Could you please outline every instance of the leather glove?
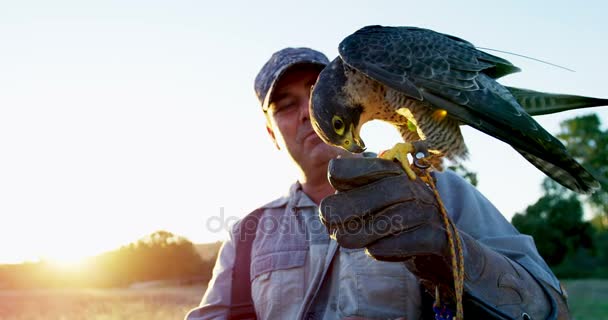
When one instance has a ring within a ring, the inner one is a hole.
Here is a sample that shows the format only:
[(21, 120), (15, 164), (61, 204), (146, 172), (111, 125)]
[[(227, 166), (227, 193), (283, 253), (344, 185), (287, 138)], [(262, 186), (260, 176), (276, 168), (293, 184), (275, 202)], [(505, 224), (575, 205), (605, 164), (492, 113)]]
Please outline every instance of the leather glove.
[[(420, 279), (423, 286), (431, 293), (438, 285), (442, 301), (451, 300), (454, 294), (449, 247), (446, 230), (440, 215), (440, 208), (430, 187), (419, 178), (413, 181), (408, 178), (400, 165), (391, 161), (375, 158), (341, 158), (330, 161), (328, 172), (330, 182), (337, 192), (323, 199), (320, 205), (320, 217), (332, 237), (344, 248), (366, 248), (366, 252), (375, 259), (386, 261), (403, 261), (409, 270)], [(465, 313), (474, 318), (495, 319), (534, 319), (569, 319), (565, 297), (553, 288), (532, 276), (524, 267), (486, 247), (462, 231), (457, 231), (462, 240), (463, 252), (465, 259)]]
[(420, 278), (439, 283), (452, 284), (450, 256), (446, 231), (440, 216), (440, 210), (431, 188), (419, 178), (414, 181), (410, 180), (398, 163), (377, 158), (342, 158), (332, 160), (329, 165), (329, 181), (338, 192), (323, 199), (320, 205), (321, 211), (321, 220), (328, 229), (329, 233), (343, 248), (366, 248), (367, 253), (376, 259), (386, 261), (405, 261), (410, 271)]

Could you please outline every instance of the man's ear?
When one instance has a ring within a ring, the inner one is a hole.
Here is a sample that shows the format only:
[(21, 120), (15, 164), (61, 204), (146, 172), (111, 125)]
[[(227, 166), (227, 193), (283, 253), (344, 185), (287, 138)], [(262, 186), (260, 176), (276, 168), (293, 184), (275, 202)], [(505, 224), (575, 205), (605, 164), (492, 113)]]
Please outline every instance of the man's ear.
[(275, 146), (278, 150), (281, 150), (278, 144), (273, 130), (270, 125), (270, 124), (267, 123), (266, 126), (267, 131), (273, 142)]

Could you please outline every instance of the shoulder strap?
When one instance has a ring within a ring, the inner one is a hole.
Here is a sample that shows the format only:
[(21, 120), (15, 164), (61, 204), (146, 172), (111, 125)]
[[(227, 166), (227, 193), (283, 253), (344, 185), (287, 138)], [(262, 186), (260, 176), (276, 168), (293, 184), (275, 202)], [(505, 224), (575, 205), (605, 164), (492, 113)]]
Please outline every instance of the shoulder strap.
[(242, 219), (235, 233), (235, 259), (232, 274), (231, 297), (231, 304), (229, 310), (229, 320), (255, 320), (256, 316), (251, 295), (251, 281), (250, 277), (251, 255), (252, 244), (255, 238), (258, 224), (264, 209), (257, 209)]

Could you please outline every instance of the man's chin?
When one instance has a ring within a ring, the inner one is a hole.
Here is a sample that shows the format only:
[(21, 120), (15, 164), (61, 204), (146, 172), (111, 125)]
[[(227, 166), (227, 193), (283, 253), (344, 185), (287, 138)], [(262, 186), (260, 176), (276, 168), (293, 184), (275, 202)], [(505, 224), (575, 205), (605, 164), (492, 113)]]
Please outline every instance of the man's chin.
[(311, 144), (309, 151), (310, 156), (322, 156), (328, 159), (332, 159), (340, 156), (344, 156), (351, 153), (341, 148), (329, 145), (324, 143), (320, 138), (316, 137), (314, 141), (314, 145)]

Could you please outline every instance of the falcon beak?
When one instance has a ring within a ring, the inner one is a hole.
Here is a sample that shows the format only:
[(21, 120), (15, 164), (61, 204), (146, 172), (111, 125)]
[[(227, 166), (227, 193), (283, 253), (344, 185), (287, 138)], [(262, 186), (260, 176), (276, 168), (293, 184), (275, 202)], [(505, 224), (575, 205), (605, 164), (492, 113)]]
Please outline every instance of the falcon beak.
[(362, 153), (366, 148), (364, 143), (360, 138), (353, 125), (351, 123), (350, 131), (349, 129), (348, 133), (343, 141), (342, 146), (343, 148), (352, 153)]

